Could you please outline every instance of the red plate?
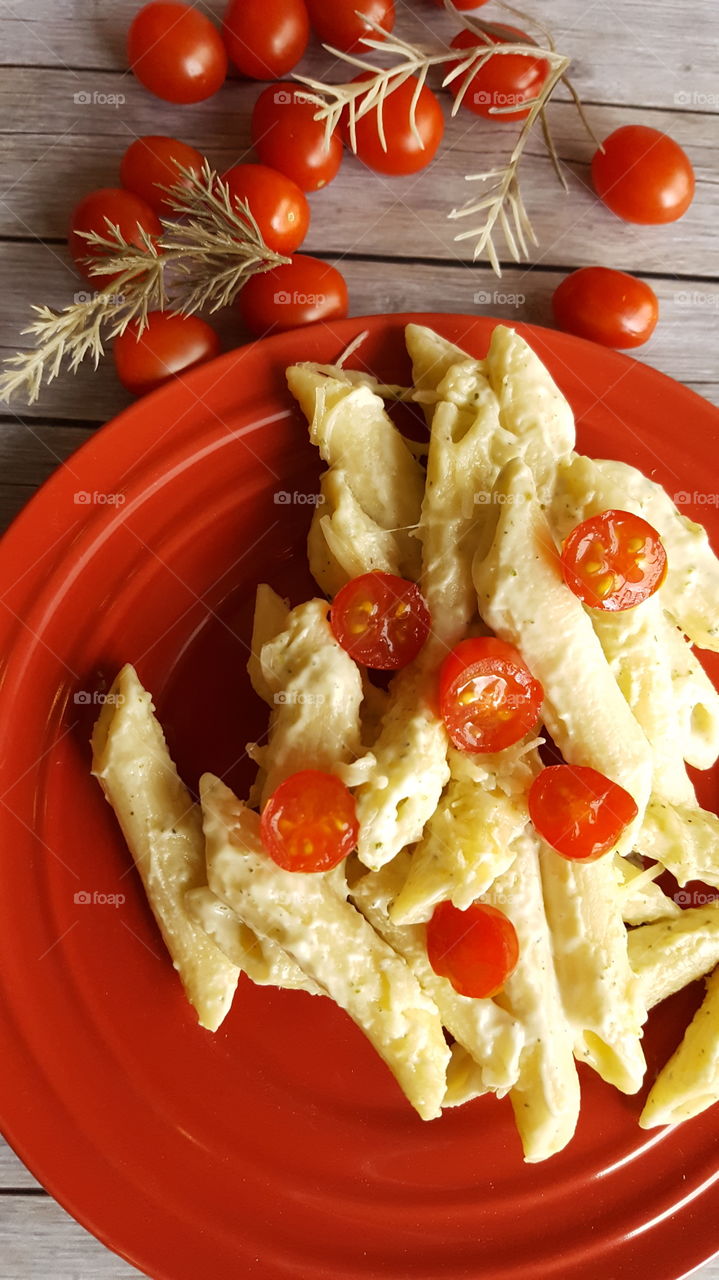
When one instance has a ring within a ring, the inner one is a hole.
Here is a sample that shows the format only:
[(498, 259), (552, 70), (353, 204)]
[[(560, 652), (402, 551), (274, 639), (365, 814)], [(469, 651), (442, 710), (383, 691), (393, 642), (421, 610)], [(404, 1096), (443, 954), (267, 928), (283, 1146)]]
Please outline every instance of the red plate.
[[(583, 1071), (583, 1107), (578, 1133), (568, 1150), (541, 1166), (524, 1166), (508, 1103), (483, 1098), (428, 1125), (419, 1121), (359, 1032), (329, 1001), (242, 984), (231, 1015), (215, 1037), (198, 1028), (170, 965), (110, 810), (89, 774), (88, 737), (102, 691), (122, 662), (131, 660), (153, 693), (181, 770), (192, 786), (204, 768), (247, 786), (244, 743), (263, 731), (264, 711), (250, 690), (244, 671), (254, 585), (263, 578), (298, 600), (310, 591), (303, 543), (317, 478), (317, 462), (283, 384), (285, 364), (302, 359), (331, 360), (365, 327), (370, 336), (354, 360), (393, 382), (408, 377), (401, 332), (407, 319), (420, 319), (482, 356), (495, 321), (427, 314), (354, 320), (287, 334), (231, 353), (135, 405), (90, 441), (44, 487), (0, 544), (1, 640), (7, 662), (0, 692), (2, 807), (0, 811), (0, 1122), (10, 1143), (54, 1196), (100, 1239), (155, 1278), (233, 1280), (242, 1275), (298, 1280), (415, 1279), (570, 1280), (675, 1279), (719, 1248), (719, 1108), (676, 1129), (644, 1133), (635, 1125), (644, 1097), (625, 1098)], [(520, 326), (574, 405), (582, 450), (635, 462), (674, 493), (700, 491), (683, 504), (719, 538), (715, 489), (719, 490), (719, 414), (704, 401), (638, 362), (561, 334)], [(647, 1038), (650, 1078), (677, 1042), (698, 992), (675, 997), (653, 1015)], [(703, 800), (716, 806), (716, 777), (705, 786)]]

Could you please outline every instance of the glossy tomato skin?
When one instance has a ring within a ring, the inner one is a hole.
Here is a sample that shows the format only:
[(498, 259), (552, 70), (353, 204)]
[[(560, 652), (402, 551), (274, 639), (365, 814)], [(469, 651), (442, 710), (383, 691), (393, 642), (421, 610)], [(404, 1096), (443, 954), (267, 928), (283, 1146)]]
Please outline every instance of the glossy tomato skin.
[(215, 331), (203, 320), (196, 316), (173, 315), (168, 312), (149, 312), (147, 325), (138, 340), (138, 327), (136, 322), (131, 323), (123, 334), (116, 338), (113, 345), (113, 355), (118, 376), (123, 386), (137, 396), (144, 395), (178, 374), (215, 357), (219, 351), (219, 338)]
[[(520, 105), (538, 96), (549, 74), (549, 65), (545, 60), (521, 54), (498, 54), (489, 58), (473, 77), (462, 99), (462, 106), (483, 118), (521, 120), (530, 114), (531, 107), (522, 110)], [(483, 44), (481, 39), (469, 30), (463, 30), (451, 41), (451, 47), (464, 50)], [(530, 38), (518, 28), (504, 27), (506, 34), (504, 41), (498, 36), (488, 34), (487, 38), (494, 44), (514, 43), (517, 37)], [(448, 87), (455, 97), (465, 77), (462, 73)], [(509, 112), (503, 111), (507, 107), (520, 108)], [(457, 64), (446, 67), (448, 72)]]
[[(542, 685), (532, 675), (515, 646), (495, 637), (480, 637), (459, 642), (444, 660), (440, 669), (439, 692), (440, 711), (453, 745), (463, 751), (473, 753), (495, 752), (514, 744), (535, 726), (539, 717), (544, 695)], [(475, 688), (486, 691), (472, 697)]]
[(143, 243), (140, 228), (144, 229), (152, 238), (161, 236), (162, 227), (155, 213), (146, 202), (134, 194), (121, 188), (101, 188), (85, 196), (74, 209), (71, 218), (68, 239), (70, 251), (79, 270), (99, 289), (117, 277), (118, 273), (112, 274), (91, 275), (87, 259), (92, 256), (92, 249), (80, 233), (93, 231), (103, 235), (108, 233), (107, 218), (112, 225), (117, 225), (127, 242), (143, 248)]
[(387, 32), (393, 31), (395, 21), (395, 0), (307, 0), (307, 6), (314, 31), (321, 42), (341, 51), (370, 52), (362, 42), (363, 36), (381, 40), (381, 35), (366, 24), (362, 18), (368, 18), (380, 25)]
[(348, 310), (348, 295), (346, 283), (340, 272), (330, 264), (307, 255), (298, 254), (287, 264), (253, 276), (243, 288), (238, 299), (240, 313), (248, 329), (256, 336), (262, 336), (271, 332), (279, 332), (323, 320), (344, 318)]
[(337, 776), (317, 770), (303, 770), (290, 776), (278, 786), (265, 805), (261, 815), (260, 832), (265, 850), (279, 866), (288, 871), (307, 873), (320, 873), (330, 870), (350, 854), (357, 845), (358, 827), (354, 797)]
[(695, 189), (694, 170), (685, 152), (671, 137), (649, 126), (630, 125), (619, 128), (603, 141), (603, 150), (597, 150), (593, 158), (591, 169), (593, 185), (599, 197), (614, 213), (625, 221), (646, 225), (672, 222), (682, 217), (691, 204)]
[(306, 94), (291, 83), (280, 83), (268, 86), (259, 96), (253, 110), (251, 129), (253, 144), (262, 163), (287, 175), (304, 191), (314, 191), (327, 185), (336, 175), (341, 165), (343, 154), (342, 141), (335, 131), (326, 141), (324, 123), (314, 120), (316, 106), (306, 100)]
[(650, 339), (658, 321), (659, 307), (657, 296), (648, 284), (626, 273), (603, 267), (584, 267), (567, 276), (554, 291), (552, 305), (556, 324), (565, 331), (612, 348), (628, 349), (640, 346)]
[(406, 666), (416, 658), (427, 640), (431, 626), (431, 617), (417, 584), (390, 573), (373, 571), (351, 579), (336, 595), (330, 610), (330, 624), (335, 638), (356, 663), (378, 670), (397, 670)]
[(268, 248), (284, 255), (291, 255), (304, 242), (310, 223), (310, 208), (303, 191), (287, 176), (265, 165), (249, 164), (239, 164), (234, 166), (222, 176), (229, 188), (233, 201), (247, 201)]
[(634, 799), (625, 789), (590, 767), (562, 764), (546, 767), (535, 779), (529, 791), (528, 804), (530, 817), (539, 835), (558, 853), (569, 860), (587, 862), (594, 861), (615, 847), (623, 831), (636, 818), (638, 810)]
[[(411, 127), (410, 110), (417, 83), (416, 77), (409, 77), (405, 82), (388, 94), (384, 101), (383, 115), (386, 145), (386, 150), (382, 145), (377, 123), (377, 113), (373, 109), (356, 122), (356, 155), (371, 169), (390, 176), (410, 174), (425, 168), (431, 163), (441, 143), (444, 132), (444, 118), (439, 100), (427, 85), (423, 86), (416, 106), (416, 125), (424, 146), (420, 145)], [(343, 119), (341, 126), (347, 146), (352, 146), (351, 132), (347, 121)], [(354, 78), (353, 83), (361, 82), (371, 74), (365, 72)]]
[(212, 96), (223, 85), (227, 72), (227, 56), (219, 33), (207, 17), (198, 9), (185, 4), (157, 2), (146, 5), (135, 16), (128, 35), (128, 57), (131, 68), (139, 81), (151, 92), (164, 100), (179, 104), (196, 103)]
[(199, 177), (203, 164), (203, 157), (195, 148), (179, 140), (164, 136), (152, 135), (138, 138), (130, 144), (123, 156), (120, 169), (120, 178), (123, 187), (143, 199), (159, 216), (171, 216), (173, 209), (160, 187), (174, 185), (180, 177), (177, 164)]
[(477, 902), (463, 912), (448, 902), (442, 902), (436, 907), (427, 927), (427, 950), (429, 961), (435, 973), (448, 979), (459, 994), (471, 998), (486, 998), (498, 994), (516, 967), (519, 957), (519, 944), (514, 926), (506, 915), (493, 906)]
[(659, 534), (647, 521), (631, 512), (614, 509), (608, 509), (585, 520), (573, 529), (564, 541), (561, 554), (561, 567), (567, 585), (588, 607), (617, 613), (635, 607), (657, 591), (665, 579), (667, 570), (667, 556)]
[(289, 73), (303, 56), (310, 34), (309, 18), (304, 0), (231, 0), (226, 12), (223, 24), (223, 37), (229, 58), (243, 75), (258, 80), (275, 80)]

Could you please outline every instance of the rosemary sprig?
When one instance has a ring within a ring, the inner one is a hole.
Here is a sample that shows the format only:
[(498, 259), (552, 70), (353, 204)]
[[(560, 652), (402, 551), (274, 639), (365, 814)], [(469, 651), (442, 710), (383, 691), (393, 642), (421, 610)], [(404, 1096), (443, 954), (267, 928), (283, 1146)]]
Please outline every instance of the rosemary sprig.
[(117, 226), (107, 220), (107, 234), (83, 233), (93, 253), (90, 263), (91, 277), (113, 276), (97, 292), (58, 311), (45, 305), (32, 307), (36, 318), (21, 332), (35, 338), (34, 348), (8, 357), (0, 377), (0, 399), (5, 400), (23, 390), (31, 404), (37, 400), (42, 384), (57, 377), (64, 364), (72, 374), (87, 357), (97, 366), (107, 342), (122, 334), (133, 320), (141, 334), (151, 310), (169, 308), (185, 315), (207, 308), (211, 313), (231, 303), (249, 277), (289, 261), (267, 247), (247, 202), (233, 201), (228, 188), (206, 160), (199, 175), (182, 168), (176, 184), (165, 189), (175, 215), (183, 221), (161, 217), (162, 234), (155, 244), (143, 231), (142, 246), (127, 243)]
[[(376, 112), (378, 133), (383, 149), (387, 150), (383, 113), (387, 97), (412, 75), (419, 80), (410, 109), (410, 125), (418, 142), (423, 145), (416, 123), (416, 105), (431, 68), (455, 64), (443, 77), (442, 88), (457, 84), (451, 114), (457, 114), (475, 76), (491, 57), (513, 55), (532, 56), (549, 64), (549, 74), (536, 100), (492, 109), (492, 115), (511, 117), (513, 113), (530, 109), (506, 165), (468, 176), (466, 180), (488, 183), (481, 198), (449, 211), (448, 218), (455, 220), (481, 212), (485, 215), (480, 225), (457, 235), (455, 241), (475, 239), (474, 261), (485, 254), (497, 275), (502, 276), (495, 244), (496, 233), (501, 232), (511, 256), (517, 261), (528, 253), (527, 242), (538, 243), (522, 198), (518, 174), (519, 164), (533, 126), (539, 118), (546, 147), (560, 182), (567, 189), (546, 116), (546, 106), (559, 81), (565, 83), (587, 130), (592, 134), (578, 96), (566, 73), (571, 59), (557, 52), (549, 31), (512, 6), (499, 0), (502, 9), (535, 27), (544, 39), (544, 45), (520, 36), (511, 43), (506, 43), (506, 27), (471, 17), (457, 10), (451, 0), (445, 0), (445, 7), (468, 30), (477, 37), (477, 45), (463, 52), (443, 46), (433, 52), (413, 45), (394, 34), (387, 35), (376, 21), (365, 19), (377, 34), (362, 39), (369, 52), (385, 54), (393, 63), (382, 67), (371, 60), (326, 46), (333, 56), (367, 73), (367, 78), (358, 83), (327, 84), (307, 77), (296, 77), (310, 89), (310, 98), (317, 106), (316, 119), (324, 122), (328, 137), (337, 127), (342, 114), (346, 112), (350, 145), (356, 153), (356, 124), (365, 114)], [(502, 44), (493, 43), (491, 36), (500, 36)]]

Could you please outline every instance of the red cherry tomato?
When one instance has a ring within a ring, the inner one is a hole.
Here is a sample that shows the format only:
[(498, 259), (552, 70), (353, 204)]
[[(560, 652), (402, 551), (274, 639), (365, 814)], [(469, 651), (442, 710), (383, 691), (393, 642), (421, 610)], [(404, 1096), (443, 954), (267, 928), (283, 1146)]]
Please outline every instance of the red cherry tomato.
[(406, 666), (415, 658), (425, 643), (431, 627), (430, 615), (419, 589), (415, 584), (393, 574), (375, 571), (351, 579), (336, 595), (330, 611), (330, 623), (337, 641), (356, 662), (374, 669), (395, 670)]
[(358, 830), (354, 797), (337, 776), (317, 770), (304, 770), (291, 775), (275, 790), (262, 811), (260, 831), (264, 847), (275, 862), (285, 870), (300, 872), (323, 872), (331, 869), (351, 853), (357, 844)]
[[(484, 118), (521, 120), (530, 115), (530, 108), (497, 114), (497, 110), (520, 105), (538, 97), (550, 72), (549, 64), (545, 60), (521, 54), (498, 54), (492, 56), (481, 66), (473, 77), (462, 99), (462, 106)], [(483, 45), (481, 38), (467, 30), (463, 30), (451, 41), (451, 47), (463, 50)], [(519, 29), (503, 25), (504, 38), (487, 33), (487, 39), (493, 44), (513, 44), (518, 38), (531, 39)], [(463, 72), (448, 87), (455, 97), (467, 75)], [(455, 63), (448, 67), (448, 71), (459, 64)]]
[(231, 0), (224, 18), (223, 31), (225, 46), (230, 59), (243, 75), (259, 80), (275, 80), (287, 74), (303, 56), (310, 35), (309, 18), (304, 0)]
[(342, 162), (343, 150), (340, 137), (334, 132), (327, 141), (323, 123), (314, 119), (318, 107), (307, 100), (307, 94), (290, 83), (269, 85), (259, 96), (253, 110), (251, 129), (253, 144), (262, 163), (287, 175), (304, 191), (312, 191), (325, 186), (336, 176)]
[[(383, 114), (386, 148), (383, 148), (378, 128), (377, 112), (373, 109), (356, 122), (356, 154), (368, 167), (388, 175), (410, 174), (427, 167), (435, 156), (444, 133), (444, 118), (439, 100), (427, 85), (423, 86), (416, 105), (416, 126), (422, 144), (417, 139), (411, 126), (410, 111), (418, 81), (415, 77), (410, 77), (389, 93), (384, 101)], [(341, 126), (345, 141), (352, 147), (351, 133), (347, 121), (343, 119)], [(368, 78), (372, 73), (364, 72), (352, 81), (358, 83)]]
[(120, 382), (135, 395), (144, 395), (176, 375), (216, 356), (220, 346), (218, 335), (205, 321), (196, 316), (174, 315), (168, 312), (156, 311), (149, 313), (147, 326), (138, 338), (138, 323), (132, 322), (121, 336), (115, 339), (113, 353), (116, 369)]
[(261, 336), (271, 331), (278, 332), (324, 320), (337, 319), (346, 316), (348, 308), (347, 286), (341, 273), (331, 264), (307, 255), (295, 255), (290, 263), (252, 276), (240, 293), (238, 301), (241, 315), (248, 329), (256, 336)]
[(177, 164), (199, 176), (203, 165), (203, 157), (196, 149), (179, 140), (164, 136), (145, 136), (137, 139), (128, 147), (121, 161), (120, 178), (124, 188), (139, 196), (159, 215), (170, 216), (174, 210), (161, 188), (176, 184), (180, 177)]
[(630, 348), (639, 346), (646, 342), (654, 331), (658, 320), (658, 298), (649, 285), (626, 273), (603, 267), (586, 267), (573, 272), (562, 281), (554, 292), (552, 303), (555, 320), (561, 329), (611, 348)]
[(233, 201), (247, 201), (268, 248), (284, 255), (292, 254), (304, 240), (310, 223), (310, 208), (303, 191), (287, 176), (264, 165), (248, 164), (239, 164), (228, 170), (223, 177), (229, 188)]
[(330, 0), (307, 0), (307, 6), (313, 28), (320, 41), (342, 51), (369, 51), (362, 41), (363, 36), (381, 40), (381, 35), (370, 27), (364, 19), (370, 19), (380, 25), (387, 32), (393, 31), (395, 20), (395, 9), (394, 0)]
[(529, 814), (538, 834), (561, 855), (570, 860), (593, 861), (614, 847), (623, 831), (637, 816), (638, 810), (635, 801), (625, 789), (590, 767), (562, 764), (545, 768), (532, 783), (528, 798)]
[(544, 696), (542, 685), (532, 675), (515, 646), (493, 637), (462, 640), (446, 657), (441, 667), (439, 684), (440, 710), (451, 740), (458, 749), (473, 753), (497, 752), (518, 741), (537, 724)]
[(180, 104), (196, 103), (212, 96), (224, 83), (227, 72), (227, 57), (221, 37), (211, 22), (199, 9), (181, 3), (150, 3), (139, 11), (132, 22), (128, 37), (128, 59), (135, 76), (150, 92), (167, 101)]
[(587, 606), (607, 611), (622, 611), (633, 607), (649, 597), (661, 586), (667, 571), (666, 553), (658, 533), (647, 521), (632, 513), (619, 510), (606, 510), (580, 523), (564, 540), (561, 556), (562, 571), (567, 585)]
[(603, 141), (603, 152), (598, 149), (593, 158), (591, 168), (593, 185), (599, 197), (613, 212), (626, 221), (641, 224), (662, 224), (680, 219), (691, 204), (695, 189), (694, 170), (685, 152), (671, 137), (652, 127), (640, 125), (627, 125), (616, 130)]
[(90, 275), (88, 258), (102, 259), (105, 255), (95, 252), (80, 232), (94, 232), (106, 236), (108, 232), (108, 220), (113, 226), (117, 226), (127, 242), (143, 248), (143, 244), (140, 227), (153, 237), (159, 237), (163, 230), (156, 215), (146, 202), (134, 194), (119, 188), (102, 188), (90, 193), (81, 200), (72, 213), (68, 241), (70, 251), (80, 271), (100, 289), (119, 275)]
[(448, 979), (458, 993), (469, 998), (485, 998), (497, 995), (515, 969), (519, 958), (519, 944), (513, 924), (504, 913), (489, 904), (475, 903), (462, 912), (446, 900), (437, 906), (427, 926), (427, 949), (429, 961), (435, 973)]

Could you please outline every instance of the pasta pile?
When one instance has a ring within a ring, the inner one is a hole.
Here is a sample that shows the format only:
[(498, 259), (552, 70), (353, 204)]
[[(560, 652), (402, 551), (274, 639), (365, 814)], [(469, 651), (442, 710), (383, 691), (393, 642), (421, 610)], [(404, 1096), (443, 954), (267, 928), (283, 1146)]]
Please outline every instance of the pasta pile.
[[(487, 357), (480, 362), (426, 328), (408, 326), (415, 398), (424, 406), (430, 433), (426, 457), (395, 428), (373, 380), (335, 366), (296, 365), (286, 373), (325, 468), (307, 545), (311, 570), (320, 590), (331, 597), (354, 576), (378, 569), (418, 582), (432, 618), (431, 635), (416, 659), (393, 677), (386, 692), (374, 686), (333, 636), (324, 595), (291, 608), (267, 584), (258, 587), (249, 675), (270, 711), (265, 745), (249, 747), (259, 771), (250, 799), (238, 799), (218, 777), (203, 776), (197, 806), (178, 777), (150, 700), (131, 665), (120, 672), (93, 732), (93, 769), (119, 819), (179, 976), (202, 1025), (214, 1031), (228, 1012), (241, 972), (256, 983), (299, 989), (334, 999), (366, 1034), (423, 1120), (486, 1093), (510, 1097), (526, 1161), (541, 1161), (565, 1147), (574, 1133), (580, 1106), (577, 1060), (628, 1095), (644, 1082), (643, 1028), (650, 1008), (696, 978), (709, 975), (705, 999), (674, 1054), (652, 1086), (639, 1122), (645, 1128), (687, 1120), (719, 1099), (719, 906), (681, 908), (655, 882), (661, 872), (719, 887), (719, 819), (699, 806), (685, 765), (707, 770), (719, 756), (719, 698), (691, 646), (719, 650), (719, 565), (703, 529), (682, 516), (662, 489), (631, 466), (577, 454), (572, 410), (531, 347), (510, 328), (495, 327)], [(568, 763), (594, 768), (630, 792), (639, 811), (612, 853), (586, 864), (565, 860), (542, 841), (528, 818), (527, 791), (542, 767), (536, 734), (493, 754), (466, 754), (452, 746), (432, 695), (441, 658), (463, 637), (491, 633), (516, 646), (544, 690), (543, 722)], [(614, 614), (585, 608), (558, 570), (557, 547), (578, 523), (611, 507), (640, 514), (660, 533), (669, 564), (662, 588), (635, 608)], [(289, 872), (271, 860), (260, 838), (260, 808), (286, 778), (305, 768), (336, 774), (354, 793), (360, 830), (356, 853), (328, 873)], [(520, 962), (496, 998), (466, 998), (431, 968), (425, 946), (426, 923), (444, 899), (464, 910), (478, 899), (501, 908), (515, 926)]]

